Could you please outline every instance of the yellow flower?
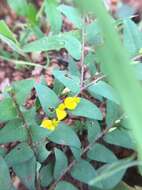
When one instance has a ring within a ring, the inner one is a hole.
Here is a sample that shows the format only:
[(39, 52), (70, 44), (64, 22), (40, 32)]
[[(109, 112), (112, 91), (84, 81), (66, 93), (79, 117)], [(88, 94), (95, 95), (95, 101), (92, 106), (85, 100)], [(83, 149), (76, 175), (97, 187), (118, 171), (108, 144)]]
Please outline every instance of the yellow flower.
[(65, 110), (65, 106), (62, 102), (60, 105), (59, 103), (59, 106), (55, 109), (58, 121), (60, 121), (64, 119), (67, 115), (67, 112)]
[(58, 121), (55, 119), (51, 120), (47, 119), (44, 119), (41, 124), (41, 127), (45, 128), (51, 131), (54, 131), (57, 126), (59, 122), (60, 121)]
[(59, 104), (59, 105), (57, 109), (64, 110), (65, 109), (65, 105), (63, 103)]
[(60, 121), (55, 119), (52, 119), (52, 122), (55, 127), (57, 127)]
[(56, 111), (56, 113), (58, 121), (60, 121), (64, 119), (67, 115), (67, 112), (65, 110), (57, 108)]
[(65, 97), (64, 103), (65, 107), (70, 110), (74, 110), (77, 106), (80, 101), (80, 98), (78, 97), (67, 97), (66, 99)]

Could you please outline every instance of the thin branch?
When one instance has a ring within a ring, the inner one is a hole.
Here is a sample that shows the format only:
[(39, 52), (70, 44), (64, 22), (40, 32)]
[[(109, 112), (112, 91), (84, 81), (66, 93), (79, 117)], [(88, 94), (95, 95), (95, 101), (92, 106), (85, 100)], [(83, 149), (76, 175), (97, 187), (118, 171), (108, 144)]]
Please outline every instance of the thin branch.
[[(36, 152), (34, 150), (32, 138), (31, 132), (28, 125), (27, 121), (26, 121), (24, 116), (21, 110), (20, 109), (19, 105), (16, 99), (14, 92), (10, 91), (12, 92), (9, 92), (9, 94), (11, 97), (18, 113), (19, 117), (20, 118), (21, 118), (23, 124), (27, 131), (28, 135), (28, 143), (31, 147), (35, 154), (36, 156)], [(35, 178), (36, 188), (37, 190), (41, 190), (39, 178), (37, 174), (36, 174)]]
[(85, 86), (81, 88), (81, 93), (84, 89), (85, 90), (92, 85), (96, 84), (97, 82), (105, 78), (106, 76), (107, 75), (103, 75), (99, 77), (94, 80)]
[(16, 99), (14, 92), (10, 91), (12, 92), (9, 92), (9, 94), (11, 97), (15, 106), (18, 113), (19, 119), (20, 117), (24, 126), (27, 130), (28, 134), (28, 143), (31, 147), (32, 143), (32, 138), (31, 133), (29, 129), (28, 125), (22, 112), (23, 111), (21, 111)]
[(47, 69), (46, 66), (42, 66), (42, 65), (30, 62), (18, 60), (14, 60), (3, 56), (0, 56), (0, 59), (11, 62), (14, 64), (19, 65), (25, 65), (35, 67), (39, 67), (43, 69)]
[[(112, 126), (107, 128), (106, 128), (95, 138), (93, 142), (86, 146), (83, 150), (81, 154), (81, 158), (84, 154), (86, 154), (88, 150), (90, 150), (93, 145), (101, 138), (112, 128)], [(49, 190), (54, 190), (57, 184), (67, 173), (68, 172), (72, 169), (72, 167), (79, 161), (74, 159), (63, 172), (58, 179), (54, 182), (53, 183), (50, 187)]]
[(96, 84), (97, 82), (105, 78), (106, 76), (107, 75), (103, 75), (99, 77), (94, 80), (85, 86), (84, 85), (76, 95), (77, 96), (81, 93), (83, 93), (81, 92), (85, 90), (92, 85)]

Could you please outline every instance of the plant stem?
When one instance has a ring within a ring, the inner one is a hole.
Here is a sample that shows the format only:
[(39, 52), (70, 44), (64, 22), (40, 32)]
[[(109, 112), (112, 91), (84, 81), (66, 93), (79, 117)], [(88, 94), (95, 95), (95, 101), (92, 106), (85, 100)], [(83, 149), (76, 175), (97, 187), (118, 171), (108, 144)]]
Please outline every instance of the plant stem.
[(24, 65), (36, 67), (41, 67), (43, 69), (47, 69), (46, 66), (42, 66), (42, 65), (30, 62), (18, 60), (14, 60), (3, 56), (0, 56), (0, 59), (11, 62), (14, 64), (19, 65)]
[(103, 75), (99, 77), (94, 80), (88, 84), (86, 86), (82, 87), (81, 92), (84, 90), (85, 90), (92, 85), (96, 84), (97, 82), (105, 78), (106, 76), (107, 75)]
[[(106, 128), (95, 138), (93, 142), (87, 145), (83, 150), (81, 154), (81, 158), (94, 144), (108, 132), (112, 127), (113, 126)], [(50, 187), (49, 190), (54, 190), (57, 184), (65, 175), (65, 173), (66, 175), (68, 171), (69, 172), (72, 168), (72, 167), (79, 161), (74, 159), (62, 173), (58, 179), (54, 182), (53, 183)]]
[(32, 138), (31, 133), (29, 129), (28, 125), (22, 112), (23, 111), (21, 111), (16, 99), (15, 94), (15, 93), (11, 91), (10, 93), (9, 91), (9, 94), (11, 97), (13, 101), (19, 116), (19, 119), (20, 117), (24, 126), (27, 130), (28, 134), (28, 143), (31, 147), (32, 145)]
[[(33, 145), (31, 132), (28, 125), (22, 112), (20, 109), (19, 104), (18, 104), (14, 93), (12, 91), (10, 92), (9, 93), (9, 94), (11, 97), (13, 101), (19, 116), (19, 119), (20, 117), (22, 121), (24, 126), (26, 129), (28, 133), (28, 141), (29, 147), (30, 145), (32, 149), (36, 156), (36, 152), (34, 150), (34, 146)], [(37, 173), (35, 179), (36, 188), (37, 190), (41, 190), (39, 178), (37, 175)]]

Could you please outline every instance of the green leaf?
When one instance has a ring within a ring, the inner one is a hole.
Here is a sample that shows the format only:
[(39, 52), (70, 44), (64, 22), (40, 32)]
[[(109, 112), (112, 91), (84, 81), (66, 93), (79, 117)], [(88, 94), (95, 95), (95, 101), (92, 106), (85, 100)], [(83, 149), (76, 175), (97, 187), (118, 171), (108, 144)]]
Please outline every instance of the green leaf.
[(69, 64), (68, 62), (69, 66), (68, 64), (68, 70), (71, 75), (76, 75), (74, 76), (80, 77), (80, 73), (79, 68), (76, 61), (71, 57), (69, 57), (69, 62), (68, 60)]
[(58, 50), (56, 51), (60, 50), (60, 49), (65, 47), (65, 44), (62, 38), (62, 36), (56, 35), (55, 36), (45, 37), (40, 38), (40, 39), (29, 43), (24, 46), (23, 49), (24, 52), (38, 52), (43, 51)]
[(36, 155), (36, 159), (41, 163), (45, 161), (51, 153), (51, 151), (48, 151), (46, 147), (46, 144), (48, 143), (41, 143), (35, 147)]
[(122, 179), (125, 173), (127, 168), (130, 167), (130, 166), (133, 161), (132, 160), (131, 162), (132, 158), (130, 158), (126, 159), (120, 160), (111, 164), (107, 164), (103, 166), (97, 170), (97, 174), (93, 179), (89, 181), (89, 185), (95, 187), (100, 187), (100, 182), (102, 185), (102, 189), (109, 189), (109, 190), (115, 187)]
[(67, 34), (63, 35), (64, 43), (65, 43), (65, 47), (70, 55), (74, 58), (78, 60), (82, 59), (81, 58), (81, 52), (82, 48), (81, 43), (76, 37), (69, 33), (65, 33)]
[(30, 3), (28, 5), (27, 18), (30, 23), (33, 27), (36, 26), (37, 22), (36, 17), (37, 13), (36, 6), (35, 8), (34, 4)]
[(94, 53), (91, 52), (87, 54), (85, 58), (85, 63), (87, 66), (92, 77), (94, 76), (97, 70), (96, 69), (95, 61), (96, 57)]
[(11, 190), (13, 188), (13, 190), (14, 190), (13, 186), (12, 188), (12, 183), (10, 177), (9, 170), (7, 165), (3, 158), (0, 156), (0, 173), (1, 171), (0, 180), (0, 189), (3, 190)]
[(66, 5), (63, 4), (58, 7), (58, 8), (61, 12), (62, 13), (70, 20), (68, 21), (71, 21), (74, 25), (75, 26), (80, 29), (82, 28), (83, 22), (80, 14), (79, 13), (79, 12), (76, 8)]
[(78, 180), (84, 183), (88, 184), (91, 179), (94, 179), (95, 175), (96, 177), (96, 172), (92, 165), (87, 161), (85, 160), (80, 160), (73, 168), (71, 171), (71, 173), (72, 177), (73, 177)]
[(60, 178), (60, 176), (65, 169), (67, 168), (68, 162), (67, 158), (63, 151), (61, 151), (61, 150), (56, 148), (55, 151), (55, 157), (56, 161), (55, 159), (54, 172), (54, 177), (56, 180), (59, 176)]
[(44, 140), (44, 139), (50, 135), (50, 133), (53, 133), (48, 131), (50, 130), (48, 130), (43, 128), (37, 125), (34, 125), (30, 127), (31, 134), (32, 138), (32, 141), (35, 142), (39, 141), (40, 142)]
[(62, 123), (60, 123), (55, 131), (51, 133), (48, 137), (49, 140), (54, 142), (58, 144), (71, 146), (76, 148), (80, 148), (81, 146), (81, 145), (80, 141), (78, 137), (72, 128)]
[(115, 130), (111, 131), (104, 136), (104, 140), (108, 143), (112, 144), (126, 148), (130, 149), (134, 149), (135, 148), (134, 141), (133, 143), (131, 136), (130, 138), (129, 134), (126, 129), (120, 128), (121, 129), (117, 128)]
[(18, 145), (10, 152), (9, 152), (5, 158), (9, 166), (13, 166), (12, 167), (16, 174), (21, 180), (26, 187), (31, 190), (35, 190), (35, 184), (36, 166), (36, 160), (33, 152), (31, 148), (26, 143), (22, 143)]
[(62, 84), (64, 84), (65, 87), (69, 88), (72, 92), (77, 93), (79, 92), (80, 88), (80, 79), (77, 77), (69, 74), (63, 71), (55, 70), (52, 72), (55, 78), (59, 80)]
[(0, 102), (0, 114), (1, 112), (0, 117), (0, 121), (3, 122), (10, 120), (12, 120), (18, 118), (18, 115), (15, 107), (13, 102), (11, 98), (7, 98), (5, 99)]
[(68, 182), (64, 181), (60, 181), (56, 186), (55, 190), (78, 190), (75, 186)]
[(130, 63), (131, 61), (128, 54), (125, 50), (125, 49), (122, 45), (121, 41), (113, 21), (100, 0), (94, 0), (96, 1), (91, 1), (93, 5), (92, 8), (94, 9), (94, 13), (98, 19), (98, 23), (101, 30), (104, 41), (103, 45), (96, 48), (97, 51), (96, 51), (99, 57), (104, 69), (105, 73), (109, 78), (111, 82), (120, 96), (121, 103), (129, 119), (129, 123), (131, 128), (131, 130), (133, 137), (136, 142), (136, 146), (140, 160), (142, 159), (142, 137), (141, 139), (142, 129), (141, 125), (142, 121), (142, 110), (141, 99), (142, 89), (136, 78), (134, 70)]
[(88, 151), (87, 155), (89, 159), (99, 161), (99, 162), (112, 163), (116, 161), (117, 161), (117, 159), (115, 155), (114, 155), (112, 151), (111, 151), (103, 145), (98, 143), (95, 143), (93, 147)]
[(56, 107), (59, 102), (58, 96), (55, 94), (53, 90), (46, 86), (41, 84), (37, 84), (36, 86), (35, 84), (35, 90), (36, 88), (37, 95), (40, 101), (42, 107), (44, 111), (48, 114), (50, 112), (49, 108), (56, 108)]
[(33, 42), (27, 44), (23, 47), (23, 51), (25, 52), (29, 52), (46, 51), (55, 50), (59, 51), (62, 47), (63, 48), (67, 49), (68, 53), (74, 58), (78, 60), (79, 59), (81, 58), (81, 45), (80, 41), (76, 38), (76, 36), (70, 33), (62, 33), (64, 34), (55, 35), (48, 37), (44, 37), (40, 39)]
[(10, 121), (1, 129), (0, 130), (0, 136), (1, 136), (0, 140), (0, 144), (4, 144), (12, 142), (20, 141), (23, 142), (21, 141), (26, 141), (27, 139), (27, 131), (20, 120), (12, 120), (14, 121)]
[(113, 190), (139, 190), (137, 189), (133, 188), (129, 186), (123, 182), (120, 183), (120, 184), (116, 186)]
[(33, 87), (34, 87), (34, 83), (35, 83), (33, 79), (27, 79), (23, 80), (17, 81), (13, 83), (13, 86), (16, 96), (15, 95), (18, 104), (20, 105), (24, 104)]
[(108, 100), (107, 102), (106, 113), (106, 121), (107, 127), (110, 127), (114, 125), (116, 120), (117, 120), (121, 119), (122, 115), (122, 111), (121, 111), (119, 106), (113, 102)]
[(138, 26), (130, 19), (125, 19), (123, 20), (124, 28), (124, 44), (125, 46), (128, 50), (131, 56), (133, 56), (137, 55), (140, 49), (141, 47), (142, 49), (142, 35), (138, 28)]
[(22, 112), (23, 110), (23, 115), (26, 122), (27, 124), (28, 122), (28, 126), (35, 126), (36, 124), (37, 118), (36, 120), (37, 113), (37, 111), (34, 105), (33, 107), (32, 107), (29, 109), (23, 109)]
[(98, 83), (92, 85), (89, 87), (88, 88), (89, 93), (93, 96), (95, 97), (96, 94), (106, 98), (118, 104), (119, 104), (118, 98), (114, 90), (110, 85), (103, 81), (101, 81), (97, 82)]
[(36, 12), (37, 12), (35, 7), (32, 3), (28, 3), (27, 0), (8, 0), (8, 3), (11, 9), (13, 9), (16, 13), (17, 14), (21, 16), (23, 16), (27, 18), (31, 24), (35, 24), (36, 22)]
[(140, 63), (136, 63), (138, 64), (134, 64), (134, 68), (136, 73), (136, 76), (138, 80), (142, 80), (142, 64)]
[(11, 30), (10, 30), (8, 26), (5, 22), (6, 21), (0, 20), (0, 33), (4, 36), (8, 38), (16, 43), (17, 43), (17, 41), (14, 35)]
[(0, 156), (4, 157), (5, 156), (7, 152), (6, 148), (2, 147), (0, 147)]
[(21, 143), (19, 144), (6, 155), (5, 159), (8, 164), (10, 167), (14, 165), (21, 164), (30, 160), (33, 156), (33, 152), (32, 150), (27, 143)]
[(62, 17), (58, 9), (57, 10), (57, 5), (58, 5), (56, 0), (46, 0), (45, 3), (45, 12), (47, 16), (47, 19), (49, 19), (49, 24), (50, 22), (51, 29), (53, 33), (59, 33), (61, 31), (62, 23)]
[(31, 190), (35, 190), (36, 188), (35, 189), (35, 184), (36, 168), (36, 160), (34, 156), (33, 158), (24, 163), (15, 165), (14, 164), (13, 169), (18, 177), (20, 178), (22, 182), (27, 188)]
[(99, 135), (101, 132), (100, 126), (98, 122), (94, 121), (87, 121), (86, 124), (88, 132), (88, 140), (90, 143), (95, 141), (95, 140)]
[(91, 119), (98, 120), (102, 120), (102, 114), (98, 107), (94, 104), (88, 100), (83, 98), (81, 98), (80, 102), (75, 110), (69, 112), (72, 114), (72, 115), (85, 117)]
[(40, 171), (40, 178), (41, 186), (43, 187), (47, 187), (53, 180), (53, 165), (54, 164), (50, 163), (47, 165), (42, 167)]
[(89, 44), (94, 46), (99, 45), (100, 45), (104, 42), (103, 41), (101, 34), (99, 26), (98, 28), (97, 20), (95, 20), (95, 21), (90, 24), (89, 24), (84, 27), (86, 27), (85, 31), (86, 29), (86, 40)]
[(55, 78), (54, 83), (53, 91), (54, 91), (59, 97), (64, 89), (64, 86), (59, 80)]
[(82, 150), (81, 147), (79, 148), (74, 147), (70, 147), (70, 148), (75, 159), (78, 160), (80, 159)]
[(13, 50), (23, 56), (25, 56), (24, 52), (21, 50), (21, 49), (15, 42), (8, 38), (4, 35), (3, 36), (0, 32), (0, 40), (5, 43)]
[(8, 3), (11, 9), (13, 9), (18, 15), (25, 16), (27, 15), (28, 7), (27, 1), (25, 0), (8, 0)]

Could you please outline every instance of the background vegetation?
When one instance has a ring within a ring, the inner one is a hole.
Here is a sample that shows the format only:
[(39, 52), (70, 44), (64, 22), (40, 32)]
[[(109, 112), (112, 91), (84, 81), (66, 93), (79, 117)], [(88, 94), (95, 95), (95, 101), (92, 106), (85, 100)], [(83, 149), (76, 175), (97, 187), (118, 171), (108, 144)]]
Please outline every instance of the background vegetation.
[(78, 190), (122, 190), (130, 190), (141, 189), (142, 142), (141, 138), (142, 130), (141, 126), (142, 114), (141, 98), (142, 92), (141, 86), (142, 74), (141, 56), (142, 52), (142, 42), (140, 10), (141, 4), (129, 4), (124, 1), (104, 1), (99, 0), (65, 1), (49, 0), (39, 1), (17, 0), (8, 0), (1, 3), (0, 38), (0, 66), (1, 70), (0, 75), (0, 88), (1, 92), (0, 111), (0, 189), (5, 190), (47, 190)]

